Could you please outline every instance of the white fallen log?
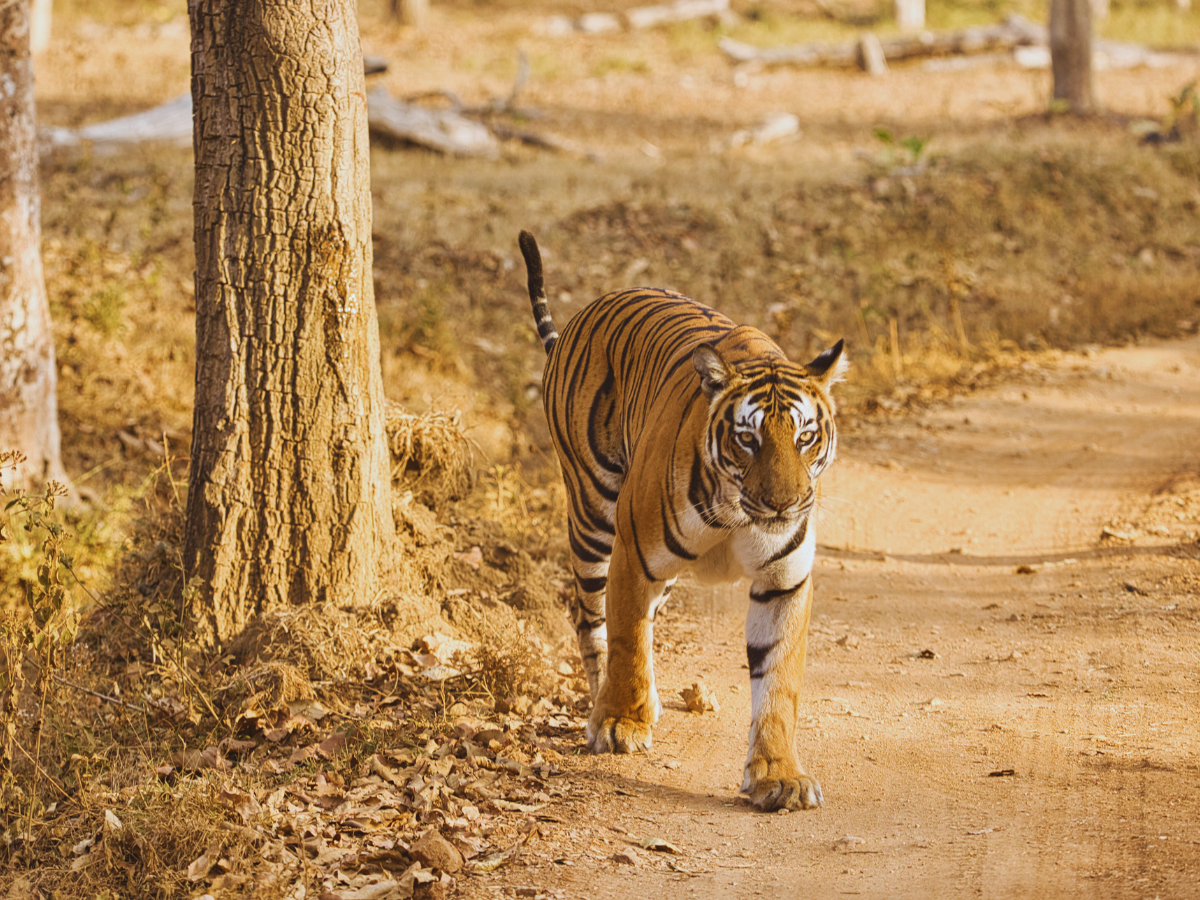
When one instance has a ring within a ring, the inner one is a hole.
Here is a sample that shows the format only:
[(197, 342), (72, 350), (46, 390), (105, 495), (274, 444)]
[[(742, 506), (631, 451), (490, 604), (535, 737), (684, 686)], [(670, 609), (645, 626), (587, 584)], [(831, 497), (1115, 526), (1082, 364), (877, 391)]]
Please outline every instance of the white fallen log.
[[(1011, 15), (998, 25), (972, 27), (952, 32), (937, 33), (926, 31), (911, 35), (902, 35), (879, 40), (885, 60), (889, 63), (923, 57), (981, 54), (1023, 46), (1048, 44), (1046, 28), (1018, 15)], [(801, 66), (862, 67), (862, 56), (858, 42), (832, 44), (823, 42), (772, 48), (759, 48), (724, 37), (719, 43), (720, 48), (733, 63), (756, 63), (768, 66), (785, 65)]]
[(184, 94), (149, 110), (139, 113), (79, 128), (51, 127), (40, 129), (40, 139), (52, 147), (66, 147), (89, 143), (100, 147), (152, 141), (182, 145), (190, 145), (192, 141), (192, 99), (190, 94)]
[(591, 12), (575, 17), (559, 15), (550, 17), (535, 25), (535, 32), (546, 37), (564, 36), (575, 33), (596, 34), (615, 32), (623, 29), (640, 30), (667, 24), (705, 18), (717, 18), (723, 20), (737, 17), (730, 10), (729, 0), (676, 0), (672, 3), (633, 8), (620, 14), (600, 12)]
[(406, 103), (391, 96), (381, 85), (368, 94), (368, 123), (372, 133), (404, 141), (452, 155), (481, 157), (495, 157), (499, 151), (498, 141), (485, 125), (449, 109), (437, 110)]
[(801, 133), (799, 118), (793, 114), (784, 112), (770, 113), (755, 128), (735, 131), (729, 140), (729, 146), (733, 148), (749, 145), (764, 145), (798, 137)]
[[(368, 121), (371, 132), (452, 155), (493, 157), (498, 154), (498, 142), (485, 125), (450, 109), (437, 110), (406, 103), (391, 97), (381, 86), (368, 94)], [(52, 148), (91, 144), (98, 152), (114, 152), (129, 144), (156, 142), (185, 146), (191, 145), (193, 123), (191, 94), (185, 94), (144, 112), (78, 128), (50, 127), (39, 130), (42, 142)]]
[(666, 24), (710, 17), (723, 17), (730, 14), (729, 0), (678, 0), (669, 4), (633, 8), (625, 12), (625, 19), (631, 29), (638, 30)]
[[(1123, 70), (1143, 67), (1150, 68), (1163, 68), (1196, 58), (1192, 54), (1158, 51), (1136, 44), (1105, 40), (1095, 40), (1093, 44), (1093, 67), (1095, 71)], [(1030, 46), (1013, 49), (1012, 58), (1019, 67), (1030, 69), (1045, 69), (1051, 67), (1051, 54), (1048, 46)]]

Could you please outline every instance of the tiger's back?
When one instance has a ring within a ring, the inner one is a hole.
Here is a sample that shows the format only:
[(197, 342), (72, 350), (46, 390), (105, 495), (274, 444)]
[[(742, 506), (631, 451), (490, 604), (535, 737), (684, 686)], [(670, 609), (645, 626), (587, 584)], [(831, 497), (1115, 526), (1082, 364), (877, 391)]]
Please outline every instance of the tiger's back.
[(570, 320), (549, 355), (543, 378), (543, 399), (556, 448), (582, 466), (580, 488), (612, 503), (628, 469), (633, 449), (637, 447), (648, 422), (662, 423), (655, 413), (670, 410), (671, 422), (705, 414), (694, 387), (691, 353), (699, 343), (718, 341), (737, 327), (723, 315), (683, 295), (663, 290), (644, 288), (613, 293), (596, 300)]
[(677, 292), (646, 288), (609, 293), (582, 310), (558, 334), (546, 304), (539, 257), (532, 237), (522, 232), (520, 245), (527, 261), (535, 320), (548, 352), (542, 391), (552, 438), (561, 461), (569, 499), (568, 532), (577, 591), (573, 616), (594, 702), (587, 735), (592, 751), (630, 752), (650, 747), (650, 728), (661, 712), (654, 681), (652, 654), (654, 616), (682, 569), (700, 566), (733, 579), (745, 573), (753, 579), (746, 634), (753, 700), (750, 749), (743, 788), (760, 809), (820, 805), (820, 787), (800, 769), (794, 748), (795, 712), (811, 603), (811, 570), (815, 538), (807, 520), (817, 498), (817, 477), (833, 457), (835, 441), (829, 386), (842, 372), (841, 342), (806, 367), (791, 363), (769, 337)]

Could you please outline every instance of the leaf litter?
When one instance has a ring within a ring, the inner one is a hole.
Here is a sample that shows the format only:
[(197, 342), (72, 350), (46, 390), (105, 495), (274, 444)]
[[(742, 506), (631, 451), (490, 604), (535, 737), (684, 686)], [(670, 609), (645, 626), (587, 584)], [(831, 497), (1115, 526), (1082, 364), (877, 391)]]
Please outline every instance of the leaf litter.
[[(28, 860), (59, 866), (58, 876), (32, 879), (26, 896), (41, 898), (70, 883), (79, 891), (112, 878), (133, 855), (145, 854), (141, 819), (128, 828), (124, 809), (155, 793), (170, 806), (172, 797), (204, 804), (209, 819), (186, 841), (196, 848), (174, 864), (175, 891), (162, 886), (145, 896), (180, 896), (180, 890), (218, 897), (299, 897), (295, 886), (308, 885), (326, 900), (400, 900), (449, 896), (460, 879), (490, 874), (515, 861), (555, 820), (542, 811), (564, 796), (562, 763), (580, 745), (588, 702), (586, 686), (578, 675), (563, 676), (548, 664), (553, 650), (534, 633), (521, 635), (524, 669), (538, 676), (524, 685), (482, 670), (505, 665), (507, 646), (496, 648), (434, 632), (363, 665), (362, 680), (321, 684), (286, 666), (251, 666), (229, 680), (227, 719), (235, 733), (209, 737), (184, 714), (169, 724), (188, 745), (143, 763), (144, 785), (89, 792), (89, 800), (108, 803), (101, 809), (70, 801), (50, 806), (30, 824), (29, 838), (18, 845)], [(513, 691), (537, 689), (536, 699), (520, 692), (498, 697), (487, 688), (501, 684)], [(452, 671), (432, 679), (430, 672)]]

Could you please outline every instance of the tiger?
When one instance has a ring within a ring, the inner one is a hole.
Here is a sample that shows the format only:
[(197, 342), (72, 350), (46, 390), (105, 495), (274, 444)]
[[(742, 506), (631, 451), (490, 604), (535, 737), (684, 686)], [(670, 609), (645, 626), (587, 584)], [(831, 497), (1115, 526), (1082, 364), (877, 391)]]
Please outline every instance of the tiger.
[(652, 727), (661, 715), (652, 659), (654, 620), (681, 572), (691, 567), (703, 580), (731, 581), (751, 577), (745, 632), (752, 704), (748, 751), (741, 790), (758, 810), (812, 809), (825, 803), (819, 782), (801, 767), (795, 744), (813, 590), (812, 575), (816, 545), (812, 516), (818, 501), (818, 478), (836, 456), (835, 404), (829, 392), (849, 368), (842, 339), (805, 365), (793, 364), (767, 335), (680, 293), (641, 287), (606, 294), (583, 308), (558, 333), (546, 298), (540, 250), (532, 234), (522, 230), (517, 241), (525, 261), (535, 326), (547, 354), (542, 383), (544, 410), (565, 481), (568, 503), (568, 542), (576, 590), (572, 613), (593, 704), (585, 734), (591, 753), (632, 753), (651, 749)]

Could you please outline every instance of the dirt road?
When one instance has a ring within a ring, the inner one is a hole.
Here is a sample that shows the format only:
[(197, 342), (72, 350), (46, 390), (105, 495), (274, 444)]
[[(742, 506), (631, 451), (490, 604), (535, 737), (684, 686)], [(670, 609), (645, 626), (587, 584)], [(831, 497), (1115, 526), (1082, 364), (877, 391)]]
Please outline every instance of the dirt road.
[[(763, 815), (738, 798), (750, 702), (741, 629), (743, 589), (699, 589), (660, 625), (659, 683), (666, 710), (650, 756), (584, 758), (565, 779), (567, 796), (521, 861), (502, 876), (503, 890), (529, 896), (605, 898), (746, 897), (1200, 897), (1200, 382), (1200, 339), (1069, 357), (1055, 367), (918, 417), (871, 425), (844, 437), (841, 457), (827, 485), (800, 755), (823, 785), (827, 805), (819, 811)], [(699, 678), (714, 688), (722, 706), (718, 714), (687, 714), (675, 692)], [(635, 864), (612, 857), (646, 836), (663, 838), (683, 851), (675, 855), (638, 850)], [(497, 883), (466, 882), (466, 895), (495, 896)]]

